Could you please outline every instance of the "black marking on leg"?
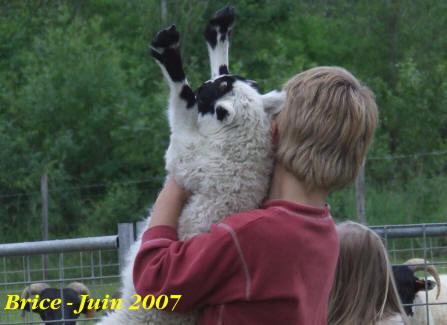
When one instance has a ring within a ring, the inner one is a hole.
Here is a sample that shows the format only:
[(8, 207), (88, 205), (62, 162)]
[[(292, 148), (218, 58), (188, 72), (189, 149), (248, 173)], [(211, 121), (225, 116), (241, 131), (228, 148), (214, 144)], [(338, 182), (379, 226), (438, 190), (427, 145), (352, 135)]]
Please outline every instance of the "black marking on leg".
[(162, 55), (158, 52), (152, 49), (151, 48), (151, 52), (150, 53), (152, 57), (156, 60), (160, 62), (162, 62)]
[(205, 37), (210, 46), (214, 49), (217, 43), (217, 35), (216, 28), (221, 35), (220, 40), (225, 42), (226, 37), (230, 35), (233, 24), (235, 19), (235, 15), (234, 8), (227, 6), (216, 12), (214, 17), (209, 21), (206, 27), (205, 33)]
[(213, 50), (216, 47), (217, 43), (217, 32), (213, 29), (208, 27), (210, 27), (208, 24), (207, 27), (205, 31), (205, 38)]
[(173, 81), (178, 82), (185, 80), (185, 74), (182, 65), (181, 57), (179, 52), (178, 49), (172, 49), (170, 48), (165, 50), (162, 56), (163, 56), (163, 63), (169, 75)]
[(189, 86), (185, 85), (183, 85), (180, 95), (181, 98), (187, 102), (187, 107), (188, 109), (193, 107), (196, 101), (195, 96), (192, 90)]
[(230, 30), (233, 25), (235, 19), (235, 15), (234, 8), (227, 6), (217, 11), (215, 15), (210, 21), (211, 25), (218, 26), (219, 28), (220, 33), (224, 34), (228, 33), (227, 32), (229, 28)]
[(179, 34), (176, 29), (174, 24), (171, 27), (158, 32), (151, 44), (151, 54), (154, 59), (160, 62), (164, 66), (172, 80), (177, 82), (185, 80), (185, 75), (183, 70), (181, 58), (178, 46), (179, 40)]
[(228, 69), (226, 65), (221, 65), (219, 68), (219, 75), (228, 74), (229, 74), (229, 73)]
[(219, 105), (216, 109), (216, 112), (217, 118), (219, 121), (223, 121), (229, 114), (227, 110), (220, 106)]
[(151, 44), (152, 47), (161, 48), (165, 48), (172, 47), (179, 42), (179, 34), (176, 29), (176, 25), (172, 25), (169, 28), (159, 31), (154, 39)]

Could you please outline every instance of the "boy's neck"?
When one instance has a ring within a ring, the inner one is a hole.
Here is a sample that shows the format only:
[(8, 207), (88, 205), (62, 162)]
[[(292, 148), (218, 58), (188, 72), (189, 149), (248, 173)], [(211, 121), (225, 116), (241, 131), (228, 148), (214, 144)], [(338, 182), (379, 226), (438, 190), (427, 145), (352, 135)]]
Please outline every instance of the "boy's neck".
[(277, 162), (274, 169), (270, 190), (266, 201), (273, 200), (285, 200), (301, 204), (319, 207), (324, 207), (329, 192), (325, 190), (307, 190), (304, 183), (299, 180), (291, 173), (286, 170), (282, 165)]

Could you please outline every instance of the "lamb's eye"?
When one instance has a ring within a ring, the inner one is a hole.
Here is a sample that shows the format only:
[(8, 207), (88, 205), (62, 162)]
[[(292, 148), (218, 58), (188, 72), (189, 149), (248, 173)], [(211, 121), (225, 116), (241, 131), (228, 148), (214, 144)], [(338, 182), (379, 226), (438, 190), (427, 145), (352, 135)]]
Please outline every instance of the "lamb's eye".
[(249, 85), (255, 89), (257, 90), (259, 89), (258, 84), (258, 83), (252, 80), (248, 80)]
[(224, 81), (220, 83), (219, 87), (220, 91), (225, 91), (227, 87), (227, 83), (228, 82)]
[(216, 107), (216, 114), (217, 118), (219, 121), (223, 121), (229, 114), (227, 110), (221, 106), (220, 105)]

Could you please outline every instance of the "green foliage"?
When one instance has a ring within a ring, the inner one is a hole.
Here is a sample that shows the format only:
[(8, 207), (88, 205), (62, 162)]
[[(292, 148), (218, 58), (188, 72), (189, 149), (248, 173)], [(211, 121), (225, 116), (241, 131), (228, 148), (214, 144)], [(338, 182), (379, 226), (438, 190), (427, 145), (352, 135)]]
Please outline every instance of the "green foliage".
[[(40, 236), (40, 179), (43, 172), (49, 175), (50, 238), (116, 233), (116, 222), (136, 221), (145, 216), (164, 178), (163, 156), (168, 143), (168, 129), (164, 112), (168, 93), (158, 66), (150, 59), (148, 44), (158, 30), (175, 22), (181, 34), (181, 49), (188, 78), (194, 89), (209, 77), (208, 58), (203, 33), (206, 20), (228, 1), (168, 0), (167, 15), (163, 19), (159, 0), (127, 1), (110, 0), (88, 1), (12, 1), (0, 0), (0, 155), (0, 219), (4, 225), (0, 233), (3, 242), (38, 240)], [(373, 224), (446, 221), (447, 213), (445, 194), (447, 155), (412, 155), (416, 153), (447, 151), (447, 70), (446, 39), (439, 31), (446, 30), (447, 5), (442, 1), (418, 0), (407, 3), (385, 1), (347, 1), (237, 0), (229, 3), (236, 7), (238, 18), (232, 38), (229, 70), (258, 82), (262, 91), (281, 87), (285, 81), (298, 72), (319, 65), (336, 65), (346, 67), (375, 92), (380, 112), (380, 124), (366, 164), (367, 219)], [(329, 200), (333, 213), (338, 219), (355, 218), (355, 200), (353, 186), (343, 191), (332, 193)]]

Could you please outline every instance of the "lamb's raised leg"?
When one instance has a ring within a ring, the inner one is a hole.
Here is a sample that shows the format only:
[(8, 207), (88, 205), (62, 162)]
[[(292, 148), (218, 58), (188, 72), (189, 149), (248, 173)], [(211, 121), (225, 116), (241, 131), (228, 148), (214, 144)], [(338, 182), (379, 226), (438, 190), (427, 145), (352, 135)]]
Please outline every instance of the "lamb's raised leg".
[(179, 35), (174, 24), (170, 27), (159, 32), (151, 43), (151, 55), (159, 65), (167, 82), (170, 89), (169, 104), (168, 112), (171, 131), (176, 130), (177, 133), (183, 128), (189, 129), (194, 128), (197, 118), (197, 112), (195, 96), (186, 79), (182, 64), (179, 48)]
[(205, 36), (210, 59), (211, 73), (212, 78), (225, 74), (229, 74), (229, 62), (228, 58), (229, 46), (229, 39), (235, 18), (234, 9), (227, 6), (217, 11), (215, 15), (208, 23), (205, 32)]

